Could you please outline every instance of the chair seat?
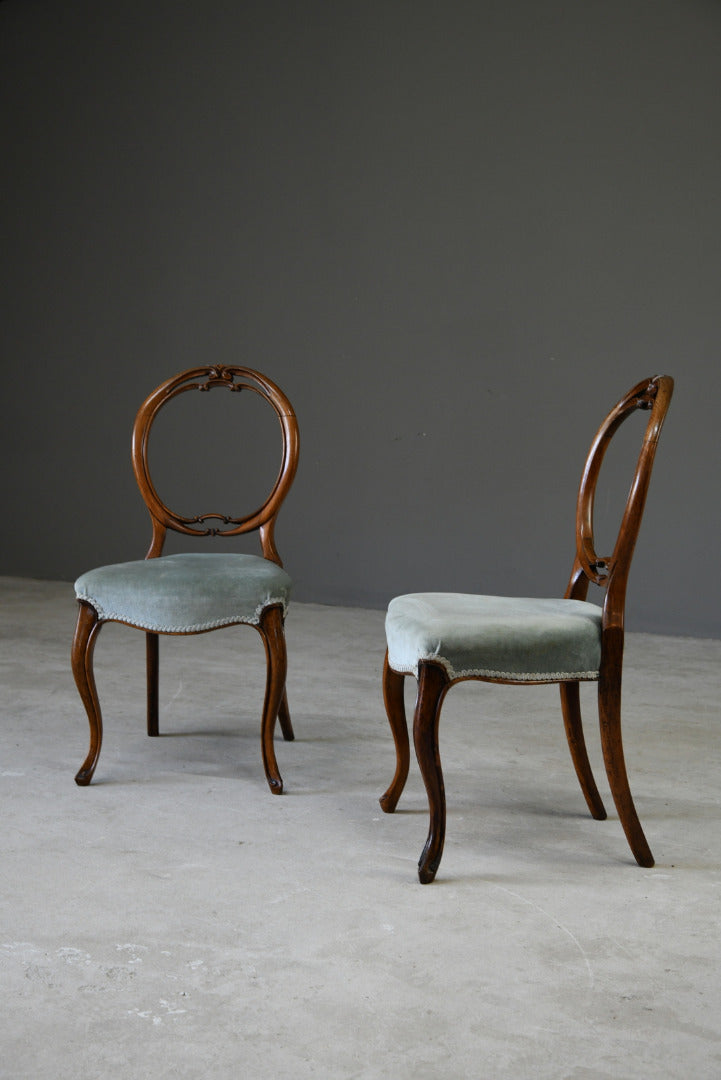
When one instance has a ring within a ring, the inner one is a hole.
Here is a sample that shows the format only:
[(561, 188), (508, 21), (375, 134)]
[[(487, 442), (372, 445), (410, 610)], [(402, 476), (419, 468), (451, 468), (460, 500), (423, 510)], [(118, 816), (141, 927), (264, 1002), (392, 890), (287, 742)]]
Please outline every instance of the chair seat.
[(442, 665), (450, 679), (472, 678), (503, 679), (522, 682), (597, 679), (601, 656), (601, 608), (589, 602), (564, 599), (517, 598), (450, 593), (417, 593), (397, 597), (389, 604), (386, 621), (389, 666), (396, 672), (417, 675), (419, 661), (432, 660)]
[(291, 587), (291, 577), (275, 563), (262, 557), (244, 554), (190, 553), (172, 555), (105, 566), (84, 573), (75, 583), (76, 599), (90, 603), (101, 621), (116, 621), (156, 633), (195, 633), (237, 623), (258, 624), (264, 610), (273, 605), (282, 605), (285, 614)]

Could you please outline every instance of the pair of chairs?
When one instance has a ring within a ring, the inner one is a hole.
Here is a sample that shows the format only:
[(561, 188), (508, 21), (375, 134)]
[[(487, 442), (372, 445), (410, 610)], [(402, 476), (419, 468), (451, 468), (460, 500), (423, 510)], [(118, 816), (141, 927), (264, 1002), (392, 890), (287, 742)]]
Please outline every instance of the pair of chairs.
[[(194, 634), (236, 624), (252, 625), (262, 637), (266, 655), (266, 685), (261, 723), (262, 760), (271, 793), (281, 794), (283, 787), (274, 749), (276, 719), (286, 740), (294, 739), (285, 686), (287, 665), (284, 626), (291, 584), (275, 545), (274, 530), (279, 510), (296, 474), (299, 447), (297, 419), (285, 394), (266, 376), (245, 367), (211, 366), (188, 370), (162, 383), (143, 403), (134, 423), (132, 449), (134, 473), (152, 521), (152, 540), (146, 559), (98, 568), (80, 576), (75, 587), (80, 609), (72, 650), (73, 673), (89, 719), (90, 749), (75, 779), (80, 786), (91, 783), (102, 743), (102, 718), (93, 671), (94, 648), (103, 623), (115, 620), (146, 632), (148, 736), (158, 736), (159, 635)], [(384, 701), (396, 749), (396, 774), (380, 802), (384, 812), (394, 812), (409, 773), (410, 750), (404, 703), (404, 677), (415, 676), (418, 688), (413, 727), (414, 744), (429, 803), (429, 830), (419, 863), (420, 882), (433, 881), (442, 857), (446, 819), (446, 805), (438, 739), (440, 711), (449, 688), (467, 679), (510, 684), (559, 683), (564, 724), (573, 763), (591, 815), (598, 820), (607, 817), (585, 748), (580, 706), (580, 682), (596, 681), (603, 756), (611, 792), (633, 856), (641, 866), (650, 867), (654, 861), (634, 806), (625, 766), (621, 729), (621, 694), (626, 586), (661, 428), (672, 396), (673, 379), (659, 375), (636, 384), (605, 418), (589, 450), (578, 494), (576, 524), (576, 555), (564, 598), (530, 599), (424, 592), (397, 597), (389, 605), (386, 621), (387, 648), (383, 676)], [(164, 502), (150, 478), (149, 451), (151, 429), (161, 409), (184, 393), (224, 392), (258, 394), (275, 413), (281, 429), (281, 465), (269, 495), (257, 511), (239, 518), (211, 511), (192, 517), (176, 514)], [(637, 409), (650, 412), (617, 539), (610, 556), (598, 556), (594, 538), (594, 500), (602, 462), (615, 431)], [(193, 553), (162, 555), (168, 529), (191, 537), (231, 536), (258, 531), (262, 554)], [(586, 601), (590, 583), (606, 590), (602, 607)]]

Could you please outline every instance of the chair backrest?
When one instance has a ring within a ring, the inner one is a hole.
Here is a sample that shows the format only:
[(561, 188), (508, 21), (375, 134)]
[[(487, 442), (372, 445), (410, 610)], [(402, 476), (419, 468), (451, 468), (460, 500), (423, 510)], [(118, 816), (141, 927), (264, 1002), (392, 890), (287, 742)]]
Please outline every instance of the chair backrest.
[[(270, 379), (256, 371), (245, 367), (212, 365), (187, 370), (165, 381), (150, 394), (138, 411), (133, 429), (132, 456), (136, 479), (151, 516), (153, 531), (147, 558), (160, 556), (168, 529), (192, 536), (230, 536), (259, 531), (263, 555), (282, 566), (274, 541), (274, 528), (278, 513), (292, 483), (297, 469), (299, 442), (297, 419), (289, 400)], [(218, 512), (207, 512), (191, 517), (176, 513), (163, 502), (151, 480), (148, 458), (149, 439), (152, 426), (160, 410), (175, 398), (190, 391), (206, 392), (223, 390), (235, 393), (249, 392), (260, 396), (273, 408), (279, 421), (282, 435), (282, 455), (280, 469), (270, 493), (259, 508), (240, 518)]]
[[(604, 627), (623, 627), (625, 596), (629, 570), (640, 527), (660, 432), (672, 397), (674, 382), (670, 376), (656, 376), (638, 383), (614, 407), (603, 422), (590, 448), (579, 488), (576, 517), (576, 558), (565, 596), (577, 599), (585, 598), (590, 582), (607, 589), (604, 607)], [(650, 411), (633, 479), (611, 556), (599, 556), (595, 549), (593, 512), (598, 479), (605, 454), (613, 435), (627, 418), (638, 409)]]

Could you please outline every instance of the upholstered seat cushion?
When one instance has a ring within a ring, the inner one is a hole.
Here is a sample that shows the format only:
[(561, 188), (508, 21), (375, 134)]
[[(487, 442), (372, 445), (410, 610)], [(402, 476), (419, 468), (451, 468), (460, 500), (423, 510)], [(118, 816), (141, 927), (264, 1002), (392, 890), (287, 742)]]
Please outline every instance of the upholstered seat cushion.
[(102, 621), (117, 621), (147, 630), (162, 633), (194, 633), (236, 623), (258, 624), (264, 608), (278, 604), (286, 611), (291, 585), (290, 576), (273, 562), (258, 556), (242, 554), (192, 553), (173, 555), (100, 567), (85, 573), (75, 583), (76, 597), (91, 604)]
[(593, 603), (563, 599), (514, 598), (452, 593), (419, 593), (400, 596), (390, 602), (386, 620), (389, 665), (397, 672), (417, 675), (419, 660), (435, 660), (443, 666), (450, 678), (476, 677), (530, 681), (598, 678), (601, 651), (601, 609)]

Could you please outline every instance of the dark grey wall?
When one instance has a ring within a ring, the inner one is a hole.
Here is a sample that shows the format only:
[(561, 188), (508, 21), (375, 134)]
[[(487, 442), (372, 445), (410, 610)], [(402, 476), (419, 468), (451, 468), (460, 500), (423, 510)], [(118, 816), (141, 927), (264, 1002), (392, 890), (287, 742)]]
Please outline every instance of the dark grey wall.
[[(575, 491), (583, 455), (601, 417), (620, 394), (645, 375), (664, 370), (677, 378), (631, 584), (630, 628), (719, 636), (718, 573), (710, 558), (719, 535), (717, 427), (721, 213), (721, 5), (710, 0), (485, 0), (326, 2), (130, 0), (124, 4), (6, 0), (0, 4), (2, 175), (3, 554), (2, 573), (71, 579), (85, 567), (144, 555), (149, 531), (128, 463), (130, 425), (139, 400), (169, 373), (208, 359), (259, 366), (283, 385), (298, 411), (303, 439), (302, 469), (279, 526), (279, 544), (301, 599), (380, 606), (394, 593), (419, 588), (555, 593), (564, 588), (571, 561)], [(177, 430), (179, 452), (192, 432)]]

